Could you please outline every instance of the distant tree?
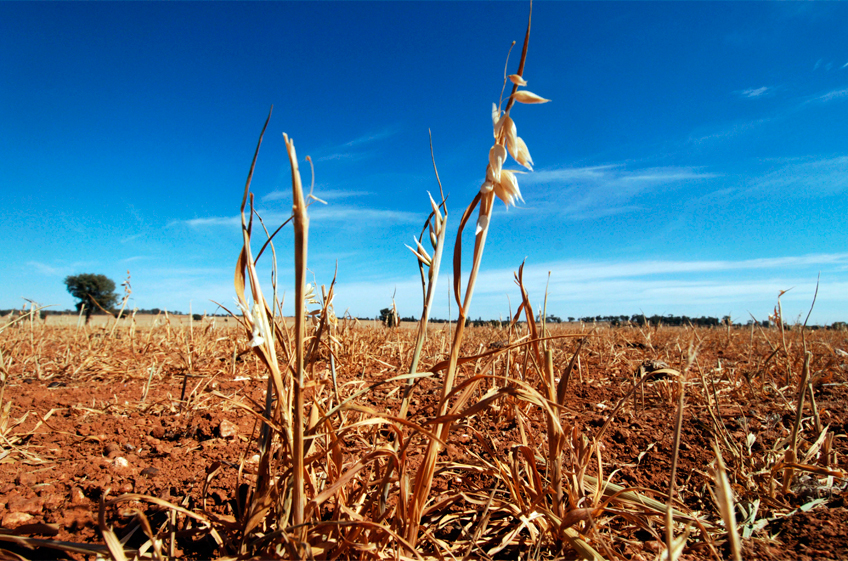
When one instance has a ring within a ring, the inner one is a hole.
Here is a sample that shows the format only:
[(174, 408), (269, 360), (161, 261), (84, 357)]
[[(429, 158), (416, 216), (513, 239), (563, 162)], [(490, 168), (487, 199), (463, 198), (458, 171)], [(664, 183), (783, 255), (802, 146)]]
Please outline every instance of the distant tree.
[(75, 306), (78, 312), (85, 306), (86, 323), (88, 323), (92, 314), (104, 311), (110, 313), (117, 303), (119, 297), (114, 293), (116, 283), (104, 275), (86, 273), (66, 277), (64, 281), (68, 291), (73, 297), (79, 300)]
[(388, 327), (396, 327), (398, 324), (398, 319), (396, 314), (392, 308), (385, 308), (380, 310), (380, 314), (379, 318), (382, 323)]

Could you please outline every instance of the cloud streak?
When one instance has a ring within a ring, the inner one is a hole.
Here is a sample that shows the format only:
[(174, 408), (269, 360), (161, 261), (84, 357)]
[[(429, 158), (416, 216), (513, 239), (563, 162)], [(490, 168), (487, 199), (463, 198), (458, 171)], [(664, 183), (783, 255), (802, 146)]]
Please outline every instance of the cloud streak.
[[(843, 278), (837, 272), (848, 263), (848, 253), (805, 255), (732, 261), (662, 261), (642, 260), (616, 262), (560, 261), (537, 264), (528, 263), (524, 271), (525, 286), (534, 302), (541, 301), (547, 286), (549, 311), (562, 317), (583, 315), (637, 313), (641, 310), (649, 315), (670, 313), (720, 316), (732, 311), (736, 320), (747, 321), (749, 310), (764, 319), (774, 305), (779, 291), (791, 289), (782, 299), (787, 318), (809, 309), (815, 287), (817, 269), (824, 274), (814, 321), (827, 323), (845, 318), (830, 317), (828, 303), (848, 303), (848, 282), (830, 282), (828, 278)], [(337, 290), (337, 307), (350, 307), (354, 315), (376, 314), (377, 302), (389, 301), (393, 292), (403, 315), (415, 313), (420, 305), (420, 280), (411, 275), (406, 277), (372, 282), (339, 283)], [(494, 318), (507, 313), (507, 295), (515, 303), (520, 296), (512, 283), (514, 267), (483, 271), (478, 280), (471, 317)], [(445, 302), (438, 302), (434, 317), (446, 317), (448, 313)], [(439, 278), (439, 287), (450, 286), (447, 274)]]
[(773, 194), (777, 192), (801, 197), (837, 195), (848, 190), (848, 156), (840, 156), (832, 158), (816, 160), (798, 163), (791, 163), (751, 181), (748, 190), (748, 194)]
[(134, 256), (127, 258), (122, 259), (121, 262), (124, 263), (128, 263), (146, 259), (150, 257), (149, 256), (141, 255), (137, 256)]
[(424, 215), (420, 213), (369, 208), (335, 205), (324, 206), (320, 204), (311, 208), (310, 217), (317, 221), (346, 221), (354, 225), (380, 227), (392, 224), (416, 224), (423, 223)]
[(814, 98), (813, 101), (822, 103), (826, 103), (832, 101), (845, 98), (848, 98), (848, 88), (843, 89), (833, 90), (820, 95)]
[(33, 269), (44, 275), (53, 276), (63, 276), (64, 272), (64, 268), (58, 268), (36, 261), (30, 261), (26, 264)]
[[(375, 194), (367, 191), (332, 189), (322, 189), (319, 187), (314, 192), (315, 196), (325, 201), (331, 201), (349, 198), (369, 196)], [(263, 196), (261, 200), (265, 202), (280, 200), (290, 200), (293, 193), (289, 190), (275, 190)]]
[[(525, 273), (525, 280), (541, 282), (546, 281), (548, 272), (555, 278), (565, 281), (591, 281), (609, 279), (635, 278), (704, 273), (718, 273), (765, 270), (775, 270), (780, 271), (819, 266), (839, 266), (848, 264), (848, 253), (837, 253), (752, 259), (735, 261), (725, 260), (689, 261), (657, 260), (592, 262), (588, 261), (561, 261), (544, 263), (528, 268)], [(511, 277), (511, 269), (502, 269), (481, 274), (481, 279), (491, 275), (501, 278), (508, 273)]]
[(772, 95), (774, 88), (765, 86), (757, 88), (752, 88), (744, 90), (737, 92), (741, 97), (751, 99), (758, 98), (769, 95)]
[(390, 137), (396, 134), (397, 131), (393, 128), (388, 128), (381, 131), (366, 134), (337, 146), (324, 149), (319, 151), (314, 159), (315, 162), (336, 160), (343, 161), (357, 161), (371, 156), (371, 152), (360, 150), (361, 147)]
[(718, 177), (718, 174), (702, 172), (697, 168), (668, 166), (629, 170), (622, 164), (574, 168), (570, 167), (537, 171), (521, 177), (520, 184), (538, 189), (544, 193), (539, 198), (557, 200), (555, 204), (544, 206), (572, 220), (588, 220), (616, 214), (638, 211), (641, 207), (632, 201), (643, 195), (666, 188), (674, 188), (684, 183), (695, 182)]
[[(324, 205), (316, 202), (310, 206), (309, 215), (311, 220), (322, 222), (347, 222), (346, 226), (373, 227), (380, 227), (397, 224), (417, 224), (423, 222), (423, 215), (418, 213), (363, 207), (359, 207), (340, 205)], [(196, 229), (201, 228), (219, 227), (236, 228), (241, 226), (241, 218), (238, 214), (234, 216), (202, 217), (183, 220), (170, 221), (169, 226), (177, 226), (181, 225)], [(264, 212), (260, 210), (260, 214), (267, 225), (276, 225), (288, 220), (289, 216), (278, 212)]]

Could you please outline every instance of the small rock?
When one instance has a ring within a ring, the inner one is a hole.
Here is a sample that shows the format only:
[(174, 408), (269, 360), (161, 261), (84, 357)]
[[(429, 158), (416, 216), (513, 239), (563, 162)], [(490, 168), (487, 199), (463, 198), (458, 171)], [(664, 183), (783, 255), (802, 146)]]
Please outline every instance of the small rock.
[(113, 463), (114, 467), (121, 469), (129, 467), (129, 462), (123, 457), (118, 457), (114, 458)]
[(154, 476), (158, 475), (160, 470), (157, 468), (151, 466), (146, 468), (141, 471), (141, 475), (148, 476)]
[(651, 540), (643, 543), (643, 550), (654, 554), (658, 554), (663, 548), (660, 543), (660, 542), (655, 540)]
[(44, 501), (40, 497), (30, 498), (16, 497), (8, 502), (6, 507), (8, 511), (32, 514), (38, 514), (42, 513)]
[(220, 423), (218, 428), (220, 437), (226, 439), (230, 439), (234, 438), (238, 436), (239, 430), (238, 426), (231, 422), (223, 418)]
[(111, 457), (110, 454), (117, 453), (121, 451), (121, 447), (117, 444), (113, 442), (107, 444), (104, 449), (104, 454), (110, 457)]
[(156, 453), (160, 455), (169, 455), (173, 447), (172, 445), (166, 442), (159, 442), (153, 446)]
[(659, 360), (646, 360), (640, 365), (646, 370), (644, 371), (648, 373), (663, 369), (669, 368), (669, 365), (663, 361)]
[(133, 485), (130, 481), (126, 481), (122, 483), (118, 489), (118, 493), (125, 494), (132, 493), (134, 489)]
[(30, 472), (22, 472), (17, 476), (16, 481), (18, 485), (23, 486), (32, 486), (38, 482), (38, 475)]
[(165, 432), (165, 428), (161, 426), (157, 426), (152, 429), (150, 434), (155, 438), (160, 439), (164, 438)]
[(42, 498), (46, 494), (55, 494), (58, 490), (55, 484), (42, 484), (37, 487), (36, 491)]
[(24, 512), (7, 512), (0, 523), (4, 528), (11, 529), (30, 522), (35, 518), (31, 515)]
[(61, 506), (64, 502), (63, 497), (57, 494), (53, 493), (43, 493), (41, 496), (45, 508), (49, 510), (55, 509)]
[(72, 504), (84, 504), (87, 502), (83, 489), (77, 486), (72, 488), (70, 494), (70, 499)]

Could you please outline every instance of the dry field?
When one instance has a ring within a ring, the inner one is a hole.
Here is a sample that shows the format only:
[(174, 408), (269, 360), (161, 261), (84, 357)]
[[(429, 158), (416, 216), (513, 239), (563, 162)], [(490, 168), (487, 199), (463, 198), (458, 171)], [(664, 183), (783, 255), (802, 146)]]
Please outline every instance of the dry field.
[[(131, 313), (122, 315), (117, 326), (128, 326), (134, 323), (137, 328), (150, 328), (169, 323), (173, 326), (180, 327), (190, 327), (192, 323), (199, 327), (211, 323), (226, 325), (230, 324), (235, 325), (234, 320), (222, 317), (206, 318), (200, 322), (194, 322), (190, 315), (160, 314), (137, 314), (133, 317)], [(81, 320), (78, 315), (68, 314), (48, 315), (42, 320), (45, 325), (53, 327), (76, 327), (85, 321), (83, 316)], [(111, 327), (115, 322), (113, 317), (103, 314), (101, 315), (93, 315), (89, 323), (91, 327)]]
[[(394, 329), (334, 316), (333, 287), (307, 285), (308, 208), (312, 201), (303, 188), (294, 142), (284, 133), (292, 174), (292, 218), (284, 224), (294, 232), (294, 318), (281, 320), (276, 288), (256, 274), (256, 261), (289, 258), (254, 210), (250, 184), (266, 120), (241, 201), (243, 247), (234, 261), (235, 317), (197, 322), (176, 318), (114, 322), (100, 317), (89, 326), (56, 325), (25, 316), (0, 328), (0, 558), (225, 559), (669, 559), (831, 559), (848, 557), (847, 505), (848, 337), (845, 332), (784, 327), (778, 301), (772, 328), (718, 329), (544, 325), (546, 294), (527, 294), (518, 265), (515, 277), (521, 296), (515, 316), (501, 328), (466, 326), (497, 198), (509, 206), (521, 198), (516, 171), (504, 167), (508, 159), (530, 171), (534, 163), (510, 113), (517, 104), (536, 104), (548, 101), (522, 87), (530, 30), (529, 22), (517, 71), (508, 77), (492, 113), (493, 139), (481, 188), (459, 218), (451, 274), (458, 318), (454, 325), (427, 326), (447, 239), (448, 210), (443, 193), (426, 201), (429, 215), (412, 251), (421, 271), (423, 302), (420, 325)], [(465, 229), (473, 233), (473, 248), (462, 247)], [(471, 268), (463, 271), (462, 249)]]
[[(440, 374), (419, 378), (412, 387), (407, 424), (396, 423), (407, 381), (394, 379), (408, 368), (415, 341), (415, 331), (362, 326), (342, 321), (334, 335), (335, 385), (329, 349), (320, 349), (307, 365), (306, 401), (312, 404), (309, 426), (320, 426), (306, 452), (308, 504), (315, 509), (303, 531), (308, 555), (327, 558), (334, 547), (338, 557), (540, 558), (577, 557), (590, 547), (606, 559), (653, 559), (665, 549), (668, 504), (672, 504), (674, 539), (687, 535), (681, 559), (728, 558), (733, 554), (721, 511), (714, 445), (724, 458), (743, 558), (786, 559), (844, 558), (848, 553), (848, 518), (845, 503), (848, 334), (831, 330), (806, 332), (807, 364), (800, 330), (723, 329), (558, 327), (548, 332), (555, 381), (568, 377), (556, 416), (563, 436), (560, 481), (553, 479), (549, 403), (539, 398), (544, 387), (525, 323), (508, 328), (470, 328), (461, 355), (478, 357), (463, 364), (458, 381), (472, 392), (440, 452), (415, 554), (403, 548), (405, 494), (423, 460), (439, 401)], [(243, 332), (221, 326), (132, 328), (43, 326), (22, 322), (2, 332), (2, 441), (0, 487), (3, 549), (29, 558), (109, 556), (103, 529), (112, 529), (129, 557), (272, 555), (289, 544), (262, 519), (248, 532), (251, 499), (257, 494), (259, 422), (268, 383), (267, 369), (250, 350)], [(444, 361), (449, 355), (452, 331), (432, 327), (422, 353), (423, 370)], [(676, 438), (675, 423), (681, 395), (684, 403), (672, 502), (668, 500)], [(284, 479), (290, 468), (282, 463), (273, 467)], [(558, 486), (562, 492), (561, 514), (556, 514)], [(276, 500), (286, 503), (284, 487)]]
[[(195, 321), (189, 315), (161, 314), (138, 314), (134, 315), (125, 313), (118, 322), (118, 327), (128, 327), (133, 324), (138, 328), (152, 328), (168, 324), (174, 327), (183, 327), (204, 328), (210, 325), (214, 328), (219, 327), (235, 327), (239, 321), (229, 317), (204, 317), (199, 321)], [(35, 319), (34, 322), (53, 327), (76, 327), (84, 323), (77, 315), (69, 314), (58, 314), (54, 315), (48, 315), (43, 319)], [(93, 327), (107, 327), (111, 329), (115, 322), (113, 317), (103, 314), (92, 316), (89, 325)], [(377, 320), (358, 320), (359, 325), (370, 327), (376, 327), (383, 325)], [(398, 325), (403, 329), (417, 329), (417, 322), (402, 321)], [(0, 319), (0, 324), (13, 320), (15, 315)], [(285, 317), (286, 324), (292, 326), (294, 322), (293, 317)]]

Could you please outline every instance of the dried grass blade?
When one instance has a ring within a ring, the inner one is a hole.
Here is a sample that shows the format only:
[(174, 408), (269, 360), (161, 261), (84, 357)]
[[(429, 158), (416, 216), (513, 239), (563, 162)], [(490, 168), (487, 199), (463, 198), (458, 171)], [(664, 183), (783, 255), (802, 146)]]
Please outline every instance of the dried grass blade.
[[(110, 553), (108, 546), (97, 544), (86, 544), (71, 542), (33, 538), (0, 532), (0, 541), (4, 541), (14, 543), (29, 549), (34, 549), (42, 547), (68, 552), (78, 553), (86, 555), (92, 555), (103, 556)], [(126, 550), (135, 556), (136, 552), (132, 550)]]
[(306, 307), (305, 309), (307, 252), (309, 220), (307, 215), (305, 202), (294, 142), (284, 133), (284, 137), (291, 166), (295, 239), (295, 359), (294, 400), (292, 404), (293, 422), (293, 444), (292, 457), (294, 478), (293, 483), (293, 508), (292, 519), (294, 526), (304, 523), (304, 435), (303, 404), (305, 327)]
[(567, 367), (561, 376), (557, 386), (556, 401), (558, 405), (564, 405), (565, 395), (570, 377), (580, 352), (585, 343), (594, 332), (594, 327), (587, 335), (580, 340), (576, 349)]
[(717, 442), (713, 441), (713, 447), (716, 458), (716, 465), (714, 471), (714, 477), (716, 485), (716, 493), (722, 518), (723, 519), (730, 543), (732, 555), (735, 561), (742, 561), (741, 552), (741, 544), (735, 518), (733, 492), (728, 479), (724, 462)]
[(98, 523), (99, 529), (109, 550), (110, 555), (114, 561), (128, 561), (122, 545), (114, 532), (106, 525), (105, 518), (105, 500), (106, 492), (99, 498)]
[[(563, 334), (561, 335), (551, 336), (534, 340), (527, 338), (527, 340), (521, 340), (515, 343), (474, 355), (457, 358), (457, 366), (476, 361), (488, 357), (508, 352), (508, 351), (534, 343), (574, 338), (582, 338), (586, 336), (582, 334)], [(450, 360), (444, 360), (439, 362), (431, 367), (431, 372), (436, 373), (447, 369), (450, 364)]]
[(372, 451), (362, 457), (352, 466), (347, 470), (330, 486), (326, 488), (315, 496), (310, 502), (310, 510), (313, 510), (335, 494), (340, 488), (354, 477), (358, 472), (367, 467), (370, 462), (380, 457), (385, 457), (394, 458), (397, 462), (397, 457), (394, 452), (388, 449)]
[(453, 262), (454, 268), (454, 279), (453, 277), (455, 299), (459, 308), (459, 314), (464, 317), (464, 313), (461, 294), (461, 287), (462, 279), (461, 272), (462, 266), (461, 262), (462, 256), (462, 234), (467, 223), (471, 215), (481, 199), (481, 193), (478, 192), (463, 214), (458, 228), (454, 251), (454, 258)]

